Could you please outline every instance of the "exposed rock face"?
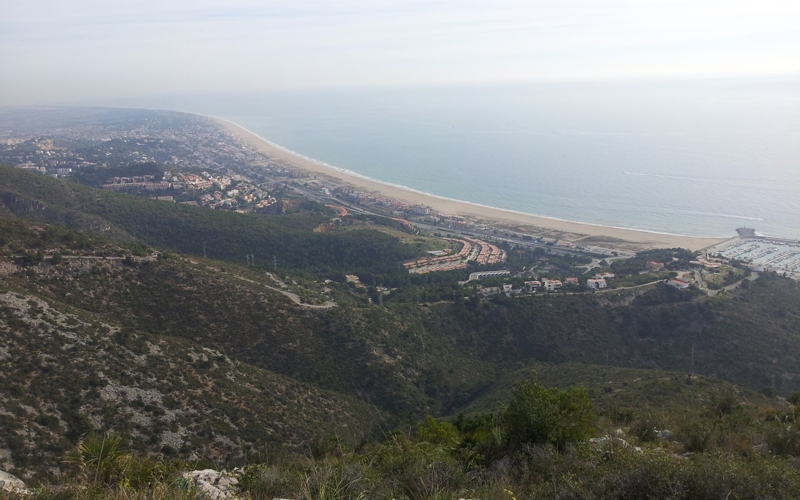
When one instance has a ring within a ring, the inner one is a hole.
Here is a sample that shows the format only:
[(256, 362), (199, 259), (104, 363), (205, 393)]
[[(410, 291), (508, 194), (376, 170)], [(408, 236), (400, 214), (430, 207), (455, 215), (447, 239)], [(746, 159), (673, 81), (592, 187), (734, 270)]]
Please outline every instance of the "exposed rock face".
[(29, 493), (25, 484), (21, 480), (14, 476), (0, 470), (0, 492), (24, 494)]
[(190, 481), (192, 485), (201, 490), (205, 496), (212, 500), (223, 499), (236, 499), (240, 498), (238, 495), (238, 480), (235, 473), (220, 472), (209, 469), (205, 470), (198, 470), (184, 473), (183, 477)]

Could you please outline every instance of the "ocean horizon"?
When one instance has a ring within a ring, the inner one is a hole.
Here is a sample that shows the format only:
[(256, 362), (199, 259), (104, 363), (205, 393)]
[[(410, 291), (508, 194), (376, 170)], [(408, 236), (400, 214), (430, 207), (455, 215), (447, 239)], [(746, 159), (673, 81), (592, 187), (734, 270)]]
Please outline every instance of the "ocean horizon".
[(800, 86), (793, 79), (683, 83), (502, 85), (473, 87), (315, 91), (285, 91), (213, 98), (166, 101), (160, 106), (226, 118), (292, 153), (351, 174), (438, 197), (559, 220), (667, 234), (706, 237), (731, 237), (739, 226), (751, 227), (766, 235), (800, 240)]

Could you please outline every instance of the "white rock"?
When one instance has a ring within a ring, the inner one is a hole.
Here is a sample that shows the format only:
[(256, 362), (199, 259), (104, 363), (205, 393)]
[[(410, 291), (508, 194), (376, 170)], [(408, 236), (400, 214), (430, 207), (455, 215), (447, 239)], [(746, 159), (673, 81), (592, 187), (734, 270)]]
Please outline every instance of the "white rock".
[(667, 430), (660, 430), (656, 432), (658, 440), (659, 439), (666, 440), (671, 440), (672, 436), (672, 435), (671, 431)]
[(202, 491), (205, 496), (212, 500), (227, 499), (238, 499), (238, 480), (235, 476), (224, 471), (220, 472), (214, 470), (208, 469), (206, 470), (198, 470), (184, 473), (183, 477), (191, 482), (191, 484)]
[(30, 494), (23, 481), (12, 475), (3, 471), (0, 471), (0, 492), (5, 492), (23, 494)]

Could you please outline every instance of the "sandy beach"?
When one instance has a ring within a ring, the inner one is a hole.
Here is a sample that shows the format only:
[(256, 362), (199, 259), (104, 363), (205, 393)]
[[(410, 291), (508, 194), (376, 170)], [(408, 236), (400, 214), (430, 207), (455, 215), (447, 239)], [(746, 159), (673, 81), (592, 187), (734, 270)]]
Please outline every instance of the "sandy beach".
[(280, 148), (235, 123), (219, 118), (213, 118), (218, 124), (253, 148), (277, 162), (320, 176), (332, 178), (366, 191), (379, 193), (386, 197), (412, 204), (427, 205), (441, 213), (462, 216), (487, 223), (496, 222), (506, 226), (523, 229), (534, 228), (566, 241), (629, 249), (663, 248), (678, 247), (697, 250), (721, 243), (724, 239), (682, 236), (572, 222), (525, 214), (496, 208), (486, 207), (425, 194), (353, 175), (314, 162)]

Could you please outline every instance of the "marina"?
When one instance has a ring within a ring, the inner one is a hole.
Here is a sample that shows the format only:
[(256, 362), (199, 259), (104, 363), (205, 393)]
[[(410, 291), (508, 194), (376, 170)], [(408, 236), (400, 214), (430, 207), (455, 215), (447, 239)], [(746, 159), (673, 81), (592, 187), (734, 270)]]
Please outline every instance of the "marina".
[(736, 260), (744, 262), (755, 271), (773, 271), (800, 280), (800, 241), (759, 237), (738, 237), (709, 249), (709, 255), (715, 255), (730, 260)]

